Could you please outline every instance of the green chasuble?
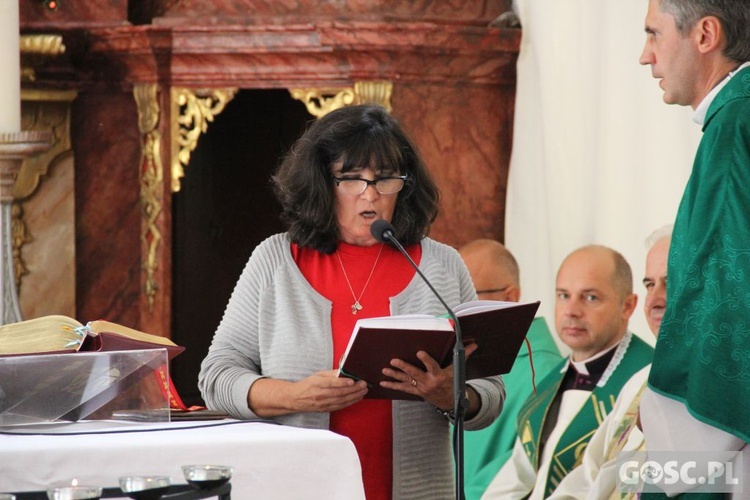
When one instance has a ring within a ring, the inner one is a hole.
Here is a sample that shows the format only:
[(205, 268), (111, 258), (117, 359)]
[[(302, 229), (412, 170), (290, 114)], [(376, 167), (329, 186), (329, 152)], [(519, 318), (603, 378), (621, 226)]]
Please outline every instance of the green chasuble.
[[(517, 416), (524, 402), (533, 392), (531, 367), (527, 347), (525, 343), (521, 348), (510, 372), (502, 376), (506, 389), (506, 397), (501, 414), (488, 428), (464, 432), (464, 485), (466, 500), (478, 500), (499, 470), (511, 455), (516, 435), (516, 422)], [(559, 367), (562, 357), (544, 318), (534, 318), (526, 338), (530, 343), (536, 383), (544, 379), (555, 367)]]
[(675, 222), (668, 261), (667, 307), (658, 337), (648, 385), (656, 392), (684, 403), (692, 415), (703, 422), (750, 442), (750, 67), (736, 73), (719, 92), (709, 107), (703, 129), (703, 135)]
[[(565, 475), (581, 462), (584, 451), (593, 434), (613, 407), (618, 394), (629, 378), (652, 361), (653, 350), (648, 344), (632, 333), (628, 332), (616, 350), (606, 370), (582, 407), (575, 416), (567, 425), (554, 450), (545, 484), (544, 498), (551, 494)], [(537, 388), (537, 394), (529, 397), (519, 414), (517, 427), (520, 440), (533, 467), (538, 471), (541, 457), (540, 439), (549, 408), (557, 394), (565, 374), (563, 370), (568, 362), (567, 357), (552, 373), (541, 382)]]

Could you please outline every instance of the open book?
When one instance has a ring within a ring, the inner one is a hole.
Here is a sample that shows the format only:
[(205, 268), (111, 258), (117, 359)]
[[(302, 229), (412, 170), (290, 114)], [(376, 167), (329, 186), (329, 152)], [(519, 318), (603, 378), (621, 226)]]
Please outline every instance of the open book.
[(102, 320), (92, 321), (85, 325), (74, 319), (63, 315), (51, 315), (0, 326), (0, 355), (13, 355), (84, 351), (105, 351), (162, 348), (166, 348), (170, 359), (183, 351), (184, 347), (179, 346), (167, 338), (143, 332), (114, 323)]
[[(389, 367), (391, 359), (398, 358), (419, 367), (424, 367), (415, 354), (421, 350), (426, 352), (444, 367), (451, 365), (455, 335), (452, 322), (449, 318), (424, 315), (403, 315), (361, 319), (356, 322), (349, 344), (339, 364), (339, 375), (366, 381), (369, 387), (367, 398), (386, 399), (421, 399), (403, 392), (381, 388), (378, 382), (390, 379), (381, 373), (383, 368)], [(462, 304), (453, 310), (460, 324), (464, 344), (477, 343), (479, 348), (466, 360), (466, 380), (509, 373), (539, 306), (539, 302), (523, 303), (480, 300)]]
[[(101, 320), (92, 321), (84, 325), (75, 319), (62, 315), (50, 315), (0, 326), (0, 364), (5, 359), (20, 359), (26, 356), (31, 367), (40, 354), (63, 354), (68, 361), (65, 365), (67, 373), (55, 373), (55, 380), (39, 383), (54, 389), (52, 395), (46, 395), (41, 391), (35, 401), (22, 401), (33, 412), (35, 405), (48, 406), (55, 393), (61, 394), (70, 391), (67, 385), (77, 377), (89, 381), (102, 382), (102, 390), (85, 399), (67, 413), (59, 417), (60, 420), (77, 420), (88, 416), (148, 376), (154, 376), (155, 385), (168, 400), (170, 405), (183, 411), (189, 411), (193, 408), (186, 408), (176, 391), (166, 368), (149, 363), (120, 377), (105, 377), (100, 380), (93, 378), (91, 360), (73, 355), (78, 352), (139, 351), (149, 349), (166, 349), (169, 360), (186, 349), (167, 338), (143, 332), (112, 322)], [(66, 353), (72, 353), (70, 359)]]

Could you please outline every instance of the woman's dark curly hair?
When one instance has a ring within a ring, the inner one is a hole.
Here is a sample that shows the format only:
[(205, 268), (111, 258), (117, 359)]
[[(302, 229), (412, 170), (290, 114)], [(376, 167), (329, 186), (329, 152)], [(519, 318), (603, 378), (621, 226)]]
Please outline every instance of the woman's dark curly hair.
[(341, 174), (372, 167), (378, 176), (407, 175), (405, 186), (398, 194), (392, 222), (397, 239), (404, 245), (416, 243), (426, 236), (438, 213), (439, 192), (414, 146), (398, 123), (384, 108), (374, 105), (357, 105), (337, 109), (313, 122), (304, 134), (294, 144), (272, 178), (274, 191), (283, 209), (281, 217), (287, 225), (292, 241), (303, 247), (309, 247), (328, 254), (334, 252), (340, 240), (340, 235), (334, 207), (334, 182), (331, 175), (333, 165), (342, 162)]

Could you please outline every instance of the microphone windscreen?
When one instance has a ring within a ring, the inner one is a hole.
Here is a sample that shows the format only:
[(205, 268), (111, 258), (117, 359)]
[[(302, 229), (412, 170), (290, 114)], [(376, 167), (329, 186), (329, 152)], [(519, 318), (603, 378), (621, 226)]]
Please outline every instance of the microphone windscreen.
[(395, 231), (391, 223), (386, 220), (382, 219), (378, 219), (371, 224), (370, 232), (373, 237), (378, 241), (384, 243), (388, 242), (387, 232), (390, 232), (392, 236), (395, 232)]

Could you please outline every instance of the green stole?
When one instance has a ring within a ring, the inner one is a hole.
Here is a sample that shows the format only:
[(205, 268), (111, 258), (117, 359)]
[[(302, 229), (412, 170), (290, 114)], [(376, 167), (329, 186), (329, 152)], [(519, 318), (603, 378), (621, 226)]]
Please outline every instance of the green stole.
[(676, 217), (668, 260), (667, 306), (656, 344), (654, 359), (648, 386), (658, 393), (683, 403), (695, 418), (750, 442), (750, 304), (750, 68), (745, 68), (733, 76), (715, 97), (707, 112), (700, 146)]
[[(597, 385), (572, 421), (568, 423), (557, 444), (551, 459), (548, 475), (545, 482), (544, 494), (545, 498), (551, 494), (560, 482), (575, 466), (579, 465), (586, 447), (593, 434), (613, 407), (618, 394), (629, 378), (652, 361), (653, 350), (649, 345), (628, 331), (614, 354), (610, 364), (620, 362), (603, 385)], [(538, 471), (540, 456), (539, 442), (549, 408), (553, 401), (564, 378), (564, 373), (559, 372), (569, 363), (566, 358), (551, 374), (541, 381), (537, 389), (537, 394), (530, 397), (524, 405), (518, 416), (517, 426), (520, 440), (533, 467)]]

